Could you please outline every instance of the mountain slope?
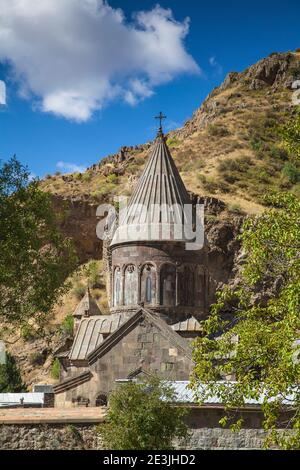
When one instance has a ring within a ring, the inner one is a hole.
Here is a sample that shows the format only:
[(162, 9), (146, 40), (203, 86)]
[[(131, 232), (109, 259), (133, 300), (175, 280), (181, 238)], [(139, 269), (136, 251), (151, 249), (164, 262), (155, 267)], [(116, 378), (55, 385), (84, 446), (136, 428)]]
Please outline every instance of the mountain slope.
[[(292, 116), (296, 109), (292, 104), (292, 84), (295, 79), (300, 78), (300, 52), (274, 54), (262, 60), (240, 73), (230, 72), (221, 86), (213, 90), (201, 106), (181, 129), (169, 133), (168, 142), (187, 188), (192, 192), (203, 195), (213, 195), (233, 206), (249, 213), (258, 212), (262, 209), (262, 197), (266, 191), (275, 188), (300, 192), (300, 184), (293, 184), (285, 175), (286, 154), (280, 143), (276, 128)], [(94, 165), (83, 174), (57, 175), (47, 178), (41, 185), (61, 199), (87, 201), (92, 204), (108, 200), (115, 194), (130, 194), (132, 186), (144, 166), (150, 143), (133, 147), (123, 147), (118, 154), (109, 156)]]

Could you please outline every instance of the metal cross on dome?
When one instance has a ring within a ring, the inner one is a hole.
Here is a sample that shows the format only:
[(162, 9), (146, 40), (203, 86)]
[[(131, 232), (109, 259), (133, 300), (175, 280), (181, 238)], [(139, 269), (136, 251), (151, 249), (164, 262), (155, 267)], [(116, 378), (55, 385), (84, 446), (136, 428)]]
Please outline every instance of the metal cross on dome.
[(155, 116), (155, 119), (159, 119), (160, 123), (159, 130), (159, 132), (162, 132), (162, 121), (168, 117), (166, 116), (161, 112), (160, 112), (158, 116)]

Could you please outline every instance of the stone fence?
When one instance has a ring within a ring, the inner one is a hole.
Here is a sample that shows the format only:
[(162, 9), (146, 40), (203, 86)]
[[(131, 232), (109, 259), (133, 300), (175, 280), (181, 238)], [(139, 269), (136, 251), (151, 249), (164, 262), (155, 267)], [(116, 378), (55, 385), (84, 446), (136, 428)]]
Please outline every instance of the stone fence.
[[(103, 449), (98, 428), (104, 425), (106, 409), (102, 407), (94, 408), (77, 407), (69, 409), (48, 408), (40, 409), (14, 409), (0, 410), (0, 449), (21, 450), (25, 449), (32, 450), (83, 450), (99, 450)], [(221, 427), (218, 422), (223, 413), (222, 409), (217, 407), (192, 407), (186, 419), (190, 432), (190, 438), (188, 442), (176, 442), (176, 448), (193, 450), (200, 449), (233, 449), (237, 450), (248, 449), (262, 449), (265, 435), (261, 425), (261, 412), (256, 408), (243, 410), (244, 426), (240, 431), (236, 432)]]

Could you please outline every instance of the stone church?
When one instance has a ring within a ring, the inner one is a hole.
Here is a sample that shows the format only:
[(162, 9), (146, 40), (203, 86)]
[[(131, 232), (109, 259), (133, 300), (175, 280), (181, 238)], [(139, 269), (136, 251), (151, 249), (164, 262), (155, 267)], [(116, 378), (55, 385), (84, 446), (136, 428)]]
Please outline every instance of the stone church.
[(74, 322), (75, 338), (69, 350), (62, 349), (56, 353), (62, 367), (60, 381), (54, 388), (56, 406), (74, 406), (85, 402), (92, 406), (104, 404), (109, 394), (120, 380), (157, 375), (167, 380), (178, 381), (188, 380), (193, 366), (191, 342), (201, 331), (200, 320), (207, 314), (210, 296), (210, 280), (207, 265), (207, 247), (205, 242), (195, 250), (187, 249), (187, 238), (183, 229), (185, 217), (184, 206), (191, 204), (191, 200), (170, 153), (161, 125), (146, 165), (129, 201), (125, 215), (120, 218), (119, 225), (109, 232), (104, 247), (108, 270), (107, 286), (109, 291), (110, 315), (102, 315), (100, 309), (88, 290), (74, 312)]

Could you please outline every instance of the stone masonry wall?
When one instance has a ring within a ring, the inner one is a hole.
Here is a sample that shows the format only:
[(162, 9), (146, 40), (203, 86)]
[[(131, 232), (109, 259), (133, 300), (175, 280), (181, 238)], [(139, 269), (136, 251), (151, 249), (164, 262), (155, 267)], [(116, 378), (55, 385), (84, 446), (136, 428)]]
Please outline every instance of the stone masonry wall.
[[(0, 449), (5, 450), (103, 450), (100, 438), (95, 424), (71, 424), (67, 425), (59, 424), (41, 424), (29, 425), (24, 424), (14, 425), (5, 424), (0, 426)], [(239, 432), (235, 433), (227, 429), (215, 428), (192, 429), (189, 442), (175, 445), (179, 449), (201, 450), (216, 449), (233, 449), (237, 450), (248, 449), (259, 449), (262, 447), (264, 438), (264, 431), (260, 429), (243, 429)]]
[(13, 424), (2, 424), (0, 427), (0, 449), (3, 450), (97, 450), (101, 449), (101, 439), (97, 433), (95, 424)]

